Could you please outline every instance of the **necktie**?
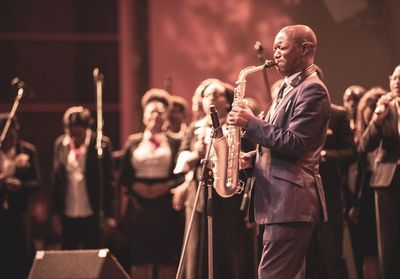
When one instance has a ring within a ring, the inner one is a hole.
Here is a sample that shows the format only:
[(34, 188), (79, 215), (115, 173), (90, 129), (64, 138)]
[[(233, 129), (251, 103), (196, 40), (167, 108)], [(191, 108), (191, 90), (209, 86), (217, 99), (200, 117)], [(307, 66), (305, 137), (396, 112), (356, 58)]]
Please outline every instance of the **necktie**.
[(287, 87), (286, 82), (284, 82), (284, 83), (280, 89), (277, 95), (277, 99), (276, 103), (279, 104), (283, 97), (283, 94), (286, 87)]

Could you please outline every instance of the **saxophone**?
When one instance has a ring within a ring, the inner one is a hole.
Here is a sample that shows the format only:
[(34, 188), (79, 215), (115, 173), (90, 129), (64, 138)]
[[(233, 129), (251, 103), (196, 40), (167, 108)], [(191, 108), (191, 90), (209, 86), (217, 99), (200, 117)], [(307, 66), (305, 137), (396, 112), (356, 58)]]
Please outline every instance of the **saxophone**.
[[(232, 196), (235, 194), (239, 194), (243, 191), (244, 185), (243, 181), (240, 181), (239, 176), (239, 164), (241, 145), (241, 140), (242, 128), (232, 125), (228, 125), (228, 130), (227, 134), (213, 141), (213, 145), (215, 154), (214, 177), (214, 187), (217, 193), (222, 197), (227, 198)], [(234, 91), (234, 99), (231, 107), (239, 107), (244, 104), (244, 100), (247, 75), (260, 71), (266, 68), (270, 68), (276, 66), (276, 62), (267, 59), (264, 64), (259, 66), (251, 66), (244, 69), (240, 72), (236, 85), (237, 85)]]

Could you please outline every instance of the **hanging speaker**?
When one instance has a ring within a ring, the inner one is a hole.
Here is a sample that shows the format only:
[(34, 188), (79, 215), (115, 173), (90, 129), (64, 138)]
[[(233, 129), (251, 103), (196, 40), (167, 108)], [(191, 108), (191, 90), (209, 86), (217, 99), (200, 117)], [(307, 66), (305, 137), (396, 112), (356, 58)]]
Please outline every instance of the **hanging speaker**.
[(118, 262), (108, 249), (102, 249), (98, 250), (75, 250), (53, 251), (37, 251), (28, 279), (84, 279), (104, 279), (108, 278), (119, 279), (130, 279), (129, 275), (126, 273)]

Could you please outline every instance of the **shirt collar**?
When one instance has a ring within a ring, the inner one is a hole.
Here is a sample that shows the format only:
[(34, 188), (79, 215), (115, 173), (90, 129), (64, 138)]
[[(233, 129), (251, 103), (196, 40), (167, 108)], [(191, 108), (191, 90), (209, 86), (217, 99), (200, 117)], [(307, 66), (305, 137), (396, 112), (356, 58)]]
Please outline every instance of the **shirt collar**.
[(145, 130), (143, 134), (143, 140), (149, 140), (152, 136), (154, 139), (154, 137), (160, 140), (164, 140), (165, 138), (165, 134), (163, 132), (155, 134), (152, 134), (149, 130)]
[(284, 79), (284, 83), (286, 84), (286, 88), (287, 87), (291, 86), (291, 82), (299, 75), (301, 74), (301, 71), (297, 72), (289, 76), (286, 76)]
[[(91, 134), (91, 130), (89, 129), (86, 130), (86, 135), (85, 140), (83, 144), (83, 146), (87, 147), (90, 143)], [(70, 145), (72, 139), (71, 138), (69, 134), (67, 133), (66, 133), (64, 138), (62, 142), (63, 146), (66, 146)]]

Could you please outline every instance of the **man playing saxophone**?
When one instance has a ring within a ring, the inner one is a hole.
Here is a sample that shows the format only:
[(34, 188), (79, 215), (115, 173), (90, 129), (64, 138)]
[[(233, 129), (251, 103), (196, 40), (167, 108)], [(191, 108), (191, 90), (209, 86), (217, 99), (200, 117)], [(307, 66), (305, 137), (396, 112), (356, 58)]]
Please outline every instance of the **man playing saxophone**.
[(245, 137), (257, 143), (258, 147), (255, 152), (242, 154), (240, 161), (242, 168), (248, 168), (255, 158), (253, 174), (255, 180), (251, 204), (254, 209), (255, 222), (265, 225), (263, 239), (263, 249), (258, 272), (260, 278), (284, 279), (289, 278), (304, 278), (305, 270), (305, 258), (316, 222), (327, 219), (325, 201), (319, 170), (319, 155), (325, 140), (330, 111), (330, 102), (327, 89), (317, 75), (313, 64), (317, 43), (316, 34), (306, 25), (293, 25), (282, 28), (275, 38), (273, 51), (277, 70), (285, 78), (277, 96), (263, 119), (259, 119), (243, 104), (234, 106), (228, 117), (228, 123), (246, 129)]

